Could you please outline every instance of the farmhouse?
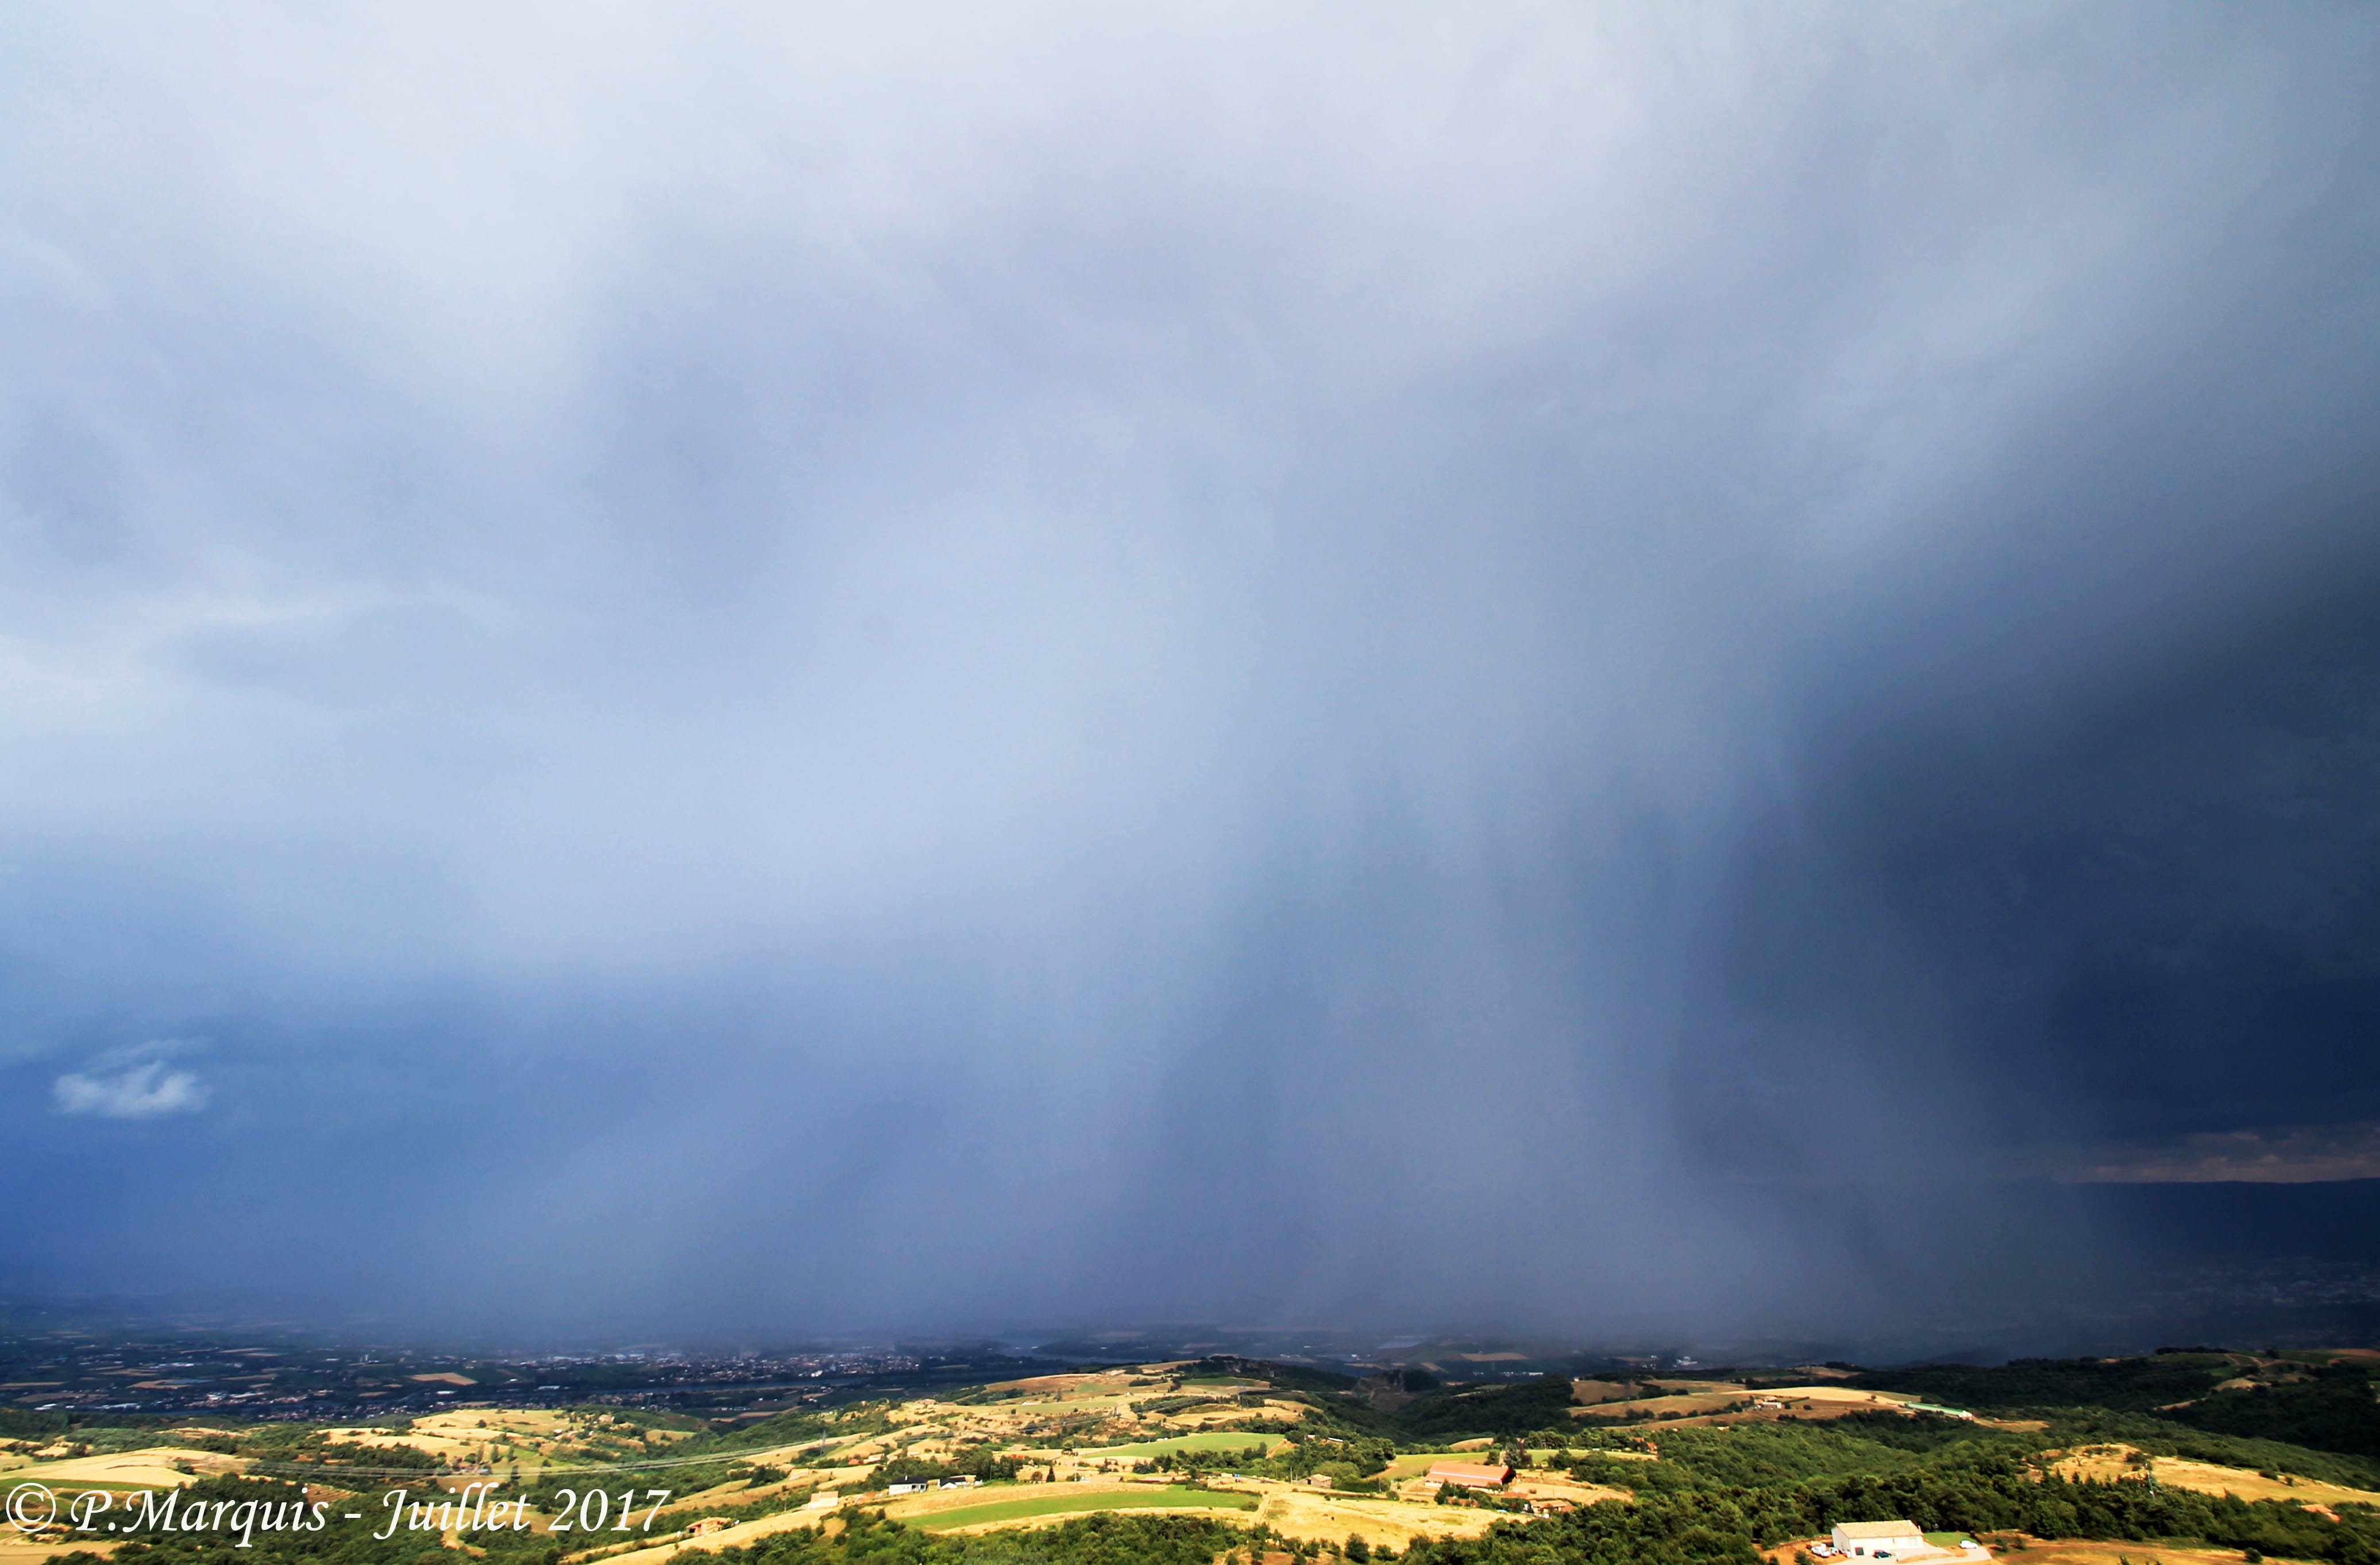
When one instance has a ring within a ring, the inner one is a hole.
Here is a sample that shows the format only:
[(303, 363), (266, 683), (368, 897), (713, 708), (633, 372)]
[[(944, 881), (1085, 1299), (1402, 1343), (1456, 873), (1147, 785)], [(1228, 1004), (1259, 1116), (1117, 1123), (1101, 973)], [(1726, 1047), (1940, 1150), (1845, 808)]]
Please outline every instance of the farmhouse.
[(1426, 1474), (1426, 1481), (1440, 1485), (1453, 1485), (1477, 1488), (1499, 1487), (1508, 1484), (1515, 1474), (1511, 1466), (1456, 1462), (1434, 1463)]
[(1836, 1523), (1830, 1538), (1836, 1549), (1843, 1555), (1872, 1558), (1882, 1555), (1903, 1560), (1914, 1555), (1934, 1553), (1915, 1523), (1903, 1520)]
[(941, 1488), (958, 1488), (978, 1486), (978, 1481), (970, 1474), (939, 1479), (926, 1478), (893, 1483), (888, 1486), (888, 1493), (896, 1496), (929, 1491)]

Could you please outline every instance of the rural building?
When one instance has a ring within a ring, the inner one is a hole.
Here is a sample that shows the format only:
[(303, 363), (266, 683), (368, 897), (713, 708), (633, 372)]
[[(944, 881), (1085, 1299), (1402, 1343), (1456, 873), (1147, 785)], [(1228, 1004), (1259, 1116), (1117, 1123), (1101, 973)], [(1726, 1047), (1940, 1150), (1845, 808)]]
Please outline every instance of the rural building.
[(1836, 1523), (1830, 1538), (1838, 1551), (1852, 1557), (1874, 1557), (1881, 1552), (1900, 1560), (1915, 1554), (1934, 1552), (1914, 1523), (1904, 1520)]
[(888, 1493), (893, 1495), (903, 1495), (934, 1490), (938, 1488), (956, 1488), (976, 1486), (978, 1482), (971, 1474), (940, 1479), (926, 1478), (890, 1484)]
[(701, 1519), (690, 1524), (686, 1530), (689, 1535), (705, 1535), (723, 1529), (733, 1524), (730, 1519), (722, 1517), (710, 1517)]
[(1514, 1475), (1513, 1468), (1501, 1464), (1492, 1465), (1448, 1462), (1433, 1464), (1425, 1475), (1427, 1482), (1442, 1485), (1452, 1485), (1478, 1488), (1500, 1487), (1509, 1483)]

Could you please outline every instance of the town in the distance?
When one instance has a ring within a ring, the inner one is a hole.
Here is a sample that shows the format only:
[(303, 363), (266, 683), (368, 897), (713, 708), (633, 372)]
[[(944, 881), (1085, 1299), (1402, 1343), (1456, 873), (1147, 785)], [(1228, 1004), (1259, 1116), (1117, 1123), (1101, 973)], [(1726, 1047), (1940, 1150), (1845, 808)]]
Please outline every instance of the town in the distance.
[(0, 1344), (0, 1462), (10, 1510), (0, 1561), (183, 1565), (226, 1559), (435, 1565), (460, 1553), (498, 1565), (839, 1565), (839, 1561), (1197, 1565), (1385, 1559), (1459, 1565), (1651, 1562), (1887, 1565), (2019, 1557), (2031, 1565), (2195, 1565), (2248, 1560), (2380, 1563), (2380, 1352), (2358, 1347), (2177, 1346), (2126, 1356), (2022, 1359), (2001, 1365), (1700, 1362), (1686, 1351), (1595, 1351), (1462, 1338), (1368, 1341), (1327, 1333), (1098, 1333), (1038, 1341), (829, 1343), (699, 1354), (649, 1345), (568, 1353), (447, 1353), (289, 1331), (98, 1328), (62, 1318), (22, 1318)]

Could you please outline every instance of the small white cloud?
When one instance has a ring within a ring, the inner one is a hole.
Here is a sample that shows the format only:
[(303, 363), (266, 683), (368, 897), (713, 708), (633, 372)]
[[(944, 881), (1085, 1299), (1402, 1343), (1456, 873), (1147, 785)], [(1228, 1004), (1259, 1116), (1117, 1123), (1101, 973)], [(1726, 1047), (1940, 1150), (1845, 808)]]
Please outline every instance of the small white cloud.
[(54, 1083), (54, 1098), (60, 1112), (121, 1119), (146, 1119), (202, 1110), (211, 1098), (210, 1090), (193, 1071), (169, 1068), (171, 1059), (202, 1046), (198, 1040), (167, 1039), (106, 1051), (93, 1060), (84, 1071), (61, 1074)]

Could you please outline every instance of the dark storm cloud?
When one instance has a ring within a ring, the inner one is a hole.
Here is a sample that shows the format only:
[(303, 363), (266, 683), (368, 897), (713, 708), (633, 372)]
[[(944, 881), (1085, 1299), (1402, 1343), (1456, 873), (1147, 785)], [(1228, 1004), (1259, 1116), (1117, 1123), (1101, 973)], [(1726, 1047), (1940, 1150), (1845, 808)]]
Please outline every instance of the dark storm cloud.
[(1931, 7), (1749, 17), (1568, 10), (974, 19), (941, 10), (188, 17), (137, 30), (61, 10), (22, 20), (6, 91), (4, 722), (11, 1194), (48, 1196), (13, 1257), (28, 1278), (282, 1289), (463, 1319), (645, 1321), (682, 1330), (1155, 1314), (1554, 1322), (1607, 1331), (1858, 1327), (1922, 1300), (1808, 1301), (1824, 1268), (2074, 1252), (2088, 1228), (2013, 1237), (1984, 1173), (2163, 1167), (2212, 1134), (2339, 1161), (2380, 1107), (2355, 1051), (2370, 1035), (2375, 673), (2374, 25), (2356, 12)]
[(1824, 727), (1838, 751), (1810, 770), (1833, 781), (1782, 846), (1749, 856), (1733, 966), (1753, 1010), (1771, 1013), (1895, 994), (1890, 979), (1843, 983), (1843, 966), (1866, 957), (1924, 978), (1929, 1001), (1955, 995), (1955, 1017), (1934, 1017), (1940, 1071), (2016, 1146), (2056, 1140), (2044, 1125), (2130, 1141), (2209, 1133), (2356, 1126), (2380, 1118), (2369, 1049), (2380, 1018), (2380, 918), (2371, 870), (2379, 836), (2380, 733), (2380, 576), (2365, 563), (2337, 559), (2342, 576), (2271, 602), (2260, 623), (2182, 637), (2154, 665), (2071, 679), (2063, 689), (1860, 731)]

